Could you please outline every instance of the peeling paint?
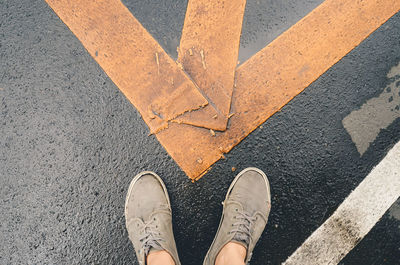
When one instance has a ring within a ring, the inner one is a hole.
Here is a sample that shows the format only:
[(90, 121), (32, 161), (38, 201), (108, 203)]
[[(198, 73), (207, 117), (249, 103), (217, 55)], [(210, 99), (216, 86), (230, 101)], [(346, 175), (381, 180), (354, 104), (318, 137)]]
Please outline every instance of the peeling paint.
[(400, 87), (399, 83), (400, 79), (400, 62), (398, 65), (393, 67), (387, 75), (387, 76), (392, 82), (384, 88), (382, 93), (377, 97), (370, 99), (360, 107), (360, 109), (355, 110), (345, 117), (342, 122), (344, 127), (350, 135), (357, 148), (358, 152), (362, 155), (367, 151), (370, 144), (374, 141), (381, 131), (386, 128), (397, 119), (400, 118)]

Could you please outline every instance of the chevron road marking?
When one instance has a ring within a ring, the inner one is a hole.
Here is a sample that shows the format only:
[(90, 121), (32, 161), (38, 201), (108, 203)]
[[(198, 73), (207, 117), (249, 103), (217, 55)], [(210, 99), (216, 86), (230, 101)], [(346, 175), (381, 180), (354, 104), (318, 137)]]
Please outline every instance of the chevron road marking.
[[(302, 91), (391, 17), (400, 10), (400, 0), (327, 0), (246, 62), (236, 69), (235, 75), (236, 83), (232, 93), (232, 61), (238, 55), (235, 51), (227, 55), (229, 61), (223, 71), (217, 75), (201, 75), (207, 66), (217, 68), (226, 51), (220, 47), (215, 47), (226, 37), (234, 43), (228, 46), (235, 50), (241, 28), (239, 21), (243, 14), (244, 1), (235, 0), (225, 6), (208, 6), (202, 9), (209, 13), (201, 13), (201, 4), (196, 0), (189, 4), (189, 13), (185, 20), (185, 28), (181, 45), (183, 50), (178, 56), (193, 75), (192, 80), (184, 73), (182, 64), (173, 62), (156, 42), (119, 0), (101, 0), (97, 1), (81, 0), (45, 0), (77, 37), (113, 81), (139, 111), (150, 129), (171, 156), (181, 168), (192, 180), (196, 180), (206, 173), (211, 166), (260, 125)], [(210, 21), (218, 21), (227, 16), (226, 9), (235, 7), (239, 9), (232, 13), (232, 32), (226, 35), (220, 34), (212, 37), (221, 38), (207, 44), (207, 38), (195, 37), (204, 47), (197, 46), (190, 52), (191, 41), (189, 29), (194, 29), (200, 35), (213, 36), (209, 33), (201, 30), (220, 30), (211, 22), (205, 27), (195, 27), (192, 23), (205, 20), (209, 14)], [(206, 84), (215, 84), (215, 76), (224, 75), (223, 82), (213, 89), (219, 93), (212, 94), (213, 88)], [(229, 99), (231, 103), (228, 127), (224, 132)], [(216, 121), (202, 122), (203, 117), (210, 119), (217, 117)], [(198, 60), (184, 59), (192, 53)], [(195, 19), (190, 16), (194, 14), (202, 15)], [(211, 128), (221, 129), (222, 132), (214, 132)], [(200, 89), (193, 81), (201, 82)], [(222, 123), (218, 118), (222, 112)], [(209, 54), (215, 51), (223, 54)], [(233, 94), (231, 101), (229, 94)], [(204, 81), (206, 77), (211, 79)]]

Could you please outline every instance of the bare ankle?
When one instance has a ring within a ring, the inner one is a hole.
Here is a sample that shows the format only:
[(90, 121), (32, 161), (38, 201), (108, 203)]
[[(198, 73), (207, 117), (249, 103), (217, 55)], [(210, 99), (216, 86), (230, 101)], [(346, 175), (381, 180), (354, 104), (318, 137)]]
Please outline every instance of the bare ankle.
[(229, 242), (223, 247), (217, 256), (215, 261), (215, 265), (244, 265), (244, 261), (246, 257), (246, 248), (240, 244), (238, 243), (233, 242)]
[(146, 258), (147, 262), (145, 263), (148, 265), (175, 265), (175, 263), (173, 259), (170, 254), (166, 251), (164, 250), (162, 250), (158, 251), (150, 252)]

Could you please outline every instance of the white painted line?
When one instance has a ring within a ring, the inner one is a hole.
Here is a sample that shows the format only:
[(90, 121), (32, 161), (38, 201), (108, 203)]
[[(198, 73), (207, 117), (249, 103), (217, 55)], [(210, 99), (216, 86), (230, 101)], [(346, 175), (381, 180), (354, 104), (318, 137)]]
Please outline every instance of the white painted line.
[(386, 211), (400, 196), (400, 141), (389, 152), (386, 156), (345, 200), (338, 208), (331, 217), (310, 236), (283, 264), (290, 265), (295, 264), (308, 265), (338, 264), (342, 258), (346, 256), (349, 251), (354, 248), (357, 244), (372, 228), (379, 220)]

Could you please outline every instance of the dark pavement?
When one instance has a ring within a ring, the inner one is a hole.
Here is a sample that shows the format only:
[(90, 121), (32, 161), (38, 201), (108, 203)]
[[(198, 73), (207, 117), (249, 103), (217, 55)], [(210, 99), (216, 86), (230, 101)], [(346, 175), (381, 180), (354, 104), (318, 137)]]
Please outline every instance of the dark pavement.
[[(148, 128), (135, 109), (44, 1), (31, 0), (17, 1), (5, 0), (0, 3), (0, 208), (0, 264), (137, 264), (125, 229), (124, 206), (126, 191), (133, 176), (144, 170), (153, 170), (163, 178), (170, 194), (174, 217), (174, 230), (182, 264), (200, 264), (213, 238), (218, 225), (225, 193), (236, 173), (248, 166), (255, 166), (265, 171), (269, 178), (272, 190), (272, 209), (268, 225), (254, 252), (252, 264), (279, 264), (295, 251), (313, 231), (319, 227), (371, 170), (400, 139), (400, 118), (396, 119), (378, 134), (365, 153), (361, 156), (342, 122), (345, 117), (371, 99), (385, 93), (386, 85), (398, 81), (400, 77), (388, 78), (387, 73), (400, 62), (400, 12), (393, 17), (286, 106), (251, 134), (220, 161), (198, 182), (192, 183), (169, 156), (154, 136), (148, 136)], [(241, 46), (240, 61), (245, 60), (317, 6), (321, 1), (290, 1), (279, 3), (269, 1), (247, 1)], [(400, 259), (400, 199), (391, 208), (354, 250), (343, 260), (342, 264), (397, 264)], [(139, 1), (125, 0), (124, 3), (166, 50), (171, 56), (175, 57), (186, 8), (186, 1)]]

